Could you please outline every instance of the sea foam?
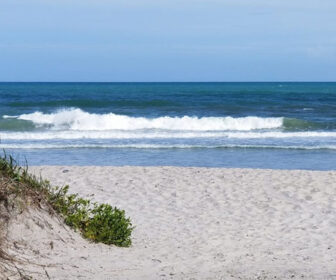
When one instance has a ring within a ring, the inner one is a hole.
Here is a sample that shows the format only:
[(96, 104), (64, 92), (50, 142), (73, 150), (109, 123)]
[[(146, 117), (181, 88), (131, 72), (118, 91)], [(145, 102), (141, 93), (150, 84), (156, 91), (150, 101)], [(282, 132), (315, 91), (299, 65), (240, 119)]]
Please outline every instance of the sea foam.
[(141, 131), (123, 131), (119, 130), (109, 131), (52, 131), (39, 132), (2, 132), (0, 135), (2, 140), (58, 140), (95, 139), (178, 139), (215, 138), (246, 139), (262, 139), (271, 138), (275, 139), (294, 138), (305, 138), (309, 139), (316, 138), (336, 138), (336, 132), (280, 132), (248, 132), (220, 132), (192, 131), (194, 132), (178, 131), (151, 131), (147, 132)]
[(17, 116), (3, 116), (7, 118), (14, 118), (33, 122), (38, 127), (48, 127), (55, 130), (100, 131), (115, 130), (130, 130), (153, 129), (181, 131), (248, 131), (252, 130), (280, 128), (283, 124), (283, 118), (266, 118), (251, 116), (234, 118), (229, 116), (225, 117), (198, 117), (190, 116), (176, 117), (164, 116), (156, 118), (134, 117), (124, 115), (120, 115), (112, 113), (100, 114), (89, 113), (77, 108), (71, 108), (58, 111), (54, 113), (47, 114), (40, 112), (36, 112), (28, 114), (24, 114)]

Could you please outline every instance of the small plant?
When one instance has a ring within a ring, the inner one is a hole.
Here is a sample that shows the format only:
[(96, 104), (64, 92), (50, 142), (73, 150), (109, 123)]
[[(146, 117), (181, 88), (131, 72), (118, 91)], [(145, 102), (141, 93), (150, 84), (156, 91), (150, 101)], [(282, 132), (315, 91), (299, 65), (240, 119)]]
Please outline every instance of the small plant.
[(131, 241), (130, 237), (133, 229), (131, 224), (130, 219), (125, 217), (125, 212), (115, 207), (113, 208), (107, 204), (95, 204), (93, 209), (91, 210), (92, 216), (88, 221), (85, 228), (84, 236), (97, 242), (102, 242), (106, 244), (114, 244), (123, 247), (127, 247), (131, 245)]
[(9, 192), (17, 194), (28, 194), (35, 199), (39, 203), (44, 200), (47, 204), (64, 218), (64, 222), (71, 227), (81, 232), (84, 237), (96, 242), (101, 242), (107, 244), (113, 244), (117, 246), (126, 247), (131, 246), (131, 234), (134, 228), (129, 218), (126, 218), (124, 211), (106, 204), (92, 203), (90, 200), (81, 198), (76, 194), (68, 194), (69, 186), (59, 187), (52, 187), (48, 181), (41, 178), (37, 179), (35, 176), (28, 174), (28, 168), (23, 168), (17, 165), (16, 161), (11, 156), (7, 156), (4, 152), (4, 156), (0, 156), (0, 177), (6, 177), (12, 181), (12, 188), (6, 190), (6, 196)]
[(125, 217), (125, 213), (124, 211), (106, 204), (93, 203), (89, 200), (81, 198), (76, 194), (67, 195), (69, 186), (66, 186), (62, 188), (56, 188), (57, 191), (49, 193), (49, 200), (53, 208), (64, 217), (64, 220), (66, 224), (80, 231), (83, 235), (85, 237), (95, 242), (101, 242), (107, 244), (112, 244), (123, 247), (127, 247), (131, 245), (131, 235), (133, 228), (130, 219)]

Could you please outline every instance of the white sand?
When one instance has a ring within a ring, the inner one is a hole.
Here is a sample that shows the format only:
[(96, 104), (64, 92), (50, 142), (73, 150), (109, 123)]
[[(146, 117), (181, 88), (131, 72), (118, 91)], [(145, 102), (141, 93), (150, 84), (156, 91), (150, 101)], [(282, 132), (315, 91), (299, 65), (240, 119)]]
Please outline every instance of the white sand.
[[(41, 216), (42, 226), (37, 226), (38, 222), (29, 226), (24, 226), (24, 216), (12, 226), (12, 238), (17, 241), (16, 252), (26, 255), (31, 261), (45, 265), (45, 269), (38, 279), (61, 279), (273, 279), (336, 279), (336, 171), (290, 171), (238, 169), (161, 167), (60, 167), (46, 166), (30, 168), (31, 172), (40, 173), (54, 184), (59, 185), (69, 184), (71, 191), (100, 202), (106, 202), (124, 209), (136, 227), (133, 236), (133, 244), (131, 248), (122, 248), (90, 243), (82, 239), (79, 235), (60, 226), (54, 218), (47, 221)], [(35, 267), (25, 265), (32, 271), (43, 271)]]

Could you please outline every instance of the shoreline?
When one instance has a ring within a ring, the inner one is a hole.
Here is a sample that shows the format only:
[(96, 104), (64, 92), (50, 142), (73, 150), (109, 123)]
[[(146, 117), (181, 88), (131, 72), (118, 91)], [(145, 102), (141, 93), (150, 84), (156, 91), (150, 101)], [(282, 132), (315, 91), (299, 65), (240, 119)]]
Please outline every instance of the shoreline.
[(94, 168), (98, 167), (105, 168), (170, 168), (193, 169), (207, 169), (230, 170), (254, 170), (277, 171), (281, 171), (285, 172), (287, 171), (291, 172), (293, 171), (322, 172), (336, 172), (336, 168), (328, 170), (312, 169), (290, 169), (270, 168), (266, 168), (234, 167), (230, 167), (196, 166), (187, 166), (165, 165), (78, 165), (72, 164), (74, 165), (69, 165), (65, 164), (65, 165), (44, 164), (42, 165), (30, 165), (28, 170), (33, 169), (35, 170), (39, 168), (45, 169), (46, 168), (69, 168), (73, 167), (88, 168)]
[[(52, 185), (70, 185), (70, 191), (101, 203), (107, 203), (124, 209), (134, 224), (133, 245), (129, 248), (121, 248), (86, 242), (75, 232), (67, 232), (68, 238), (61, 236), (65, 243), (52, 236), (39, 236), (43, 233), (33, 233), (24, 241), (36, 245), (40, 254), (31, 259), (37, 260), (44, 265), (51, 279), (65, 279), (69, 277), (81, 277), (85, 279), (272, 279), (304, 278), (309, 279), (327, 279), (336, 274), (336, 269), (334, 264), (336, 225), (334, 218), (336, 214), (336, 171), (287, 170), (181, 167), (105, 166), (30, 166), (29, 171), (50, 181)], [(48, 246), (50, 237), (54, 239), (53, 251)], [(43, 249), (44, 242), (49, 249)]]

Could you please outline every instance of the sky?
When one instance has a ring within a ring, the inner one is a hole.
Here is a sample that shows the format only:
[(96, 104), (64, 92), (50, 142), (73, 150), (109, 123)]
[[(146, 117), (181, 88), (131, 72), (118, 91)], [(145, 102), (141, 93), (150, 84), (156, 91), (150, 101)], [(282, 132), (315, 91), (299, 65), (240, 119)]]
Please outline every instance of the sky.
[(0, 0), (0, 81), (81, 81), (86, 82), (165, 81), (336, 81), (336, 0), (184, 0), (43, 0)]

